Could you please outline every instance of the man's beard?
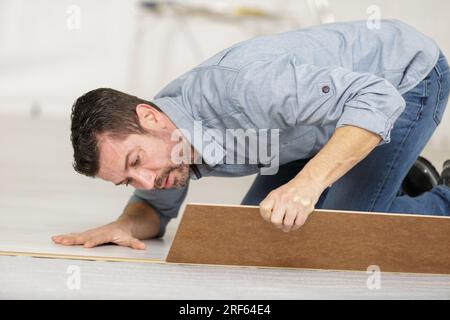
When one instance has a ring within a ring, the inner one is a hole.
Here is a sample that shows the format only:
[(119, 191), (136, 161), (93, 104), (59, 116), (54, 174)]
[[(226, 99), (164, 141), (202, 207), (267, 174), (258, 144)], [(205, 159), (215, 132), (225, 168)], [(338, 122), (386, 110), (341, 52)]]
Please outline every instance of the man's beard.
[(155, 186), (156, 189), (164, 189), (164, 185), (167, 178), (168, 178), (169, 174), (175, 175), (174, 180), (172, 184), (171, 189), (175, 188), (181, 188), (186, 186), (189, 178), (189, 165), (185, 164), (181, 164), (181, 165), (165, 169), (164, 170), (160, 176), (156, 179)]

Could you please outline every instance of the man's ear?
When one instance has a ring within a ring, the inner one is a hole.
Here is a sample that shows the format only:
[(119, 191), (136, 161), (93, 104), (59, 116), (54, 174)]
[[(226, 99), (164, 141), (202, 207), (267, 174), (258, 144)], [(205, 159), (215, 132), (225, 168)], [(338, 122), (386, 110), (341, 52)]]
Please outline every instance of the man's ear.
[(142, 127), (148, 130), (153, 129), (155, 129), (155, 125), (157, 125), (160, 121), (160, 113), (155, 109), (151, 106), (147, 104), (140, 104), (136, 106), (136, 111), (141, 127)]

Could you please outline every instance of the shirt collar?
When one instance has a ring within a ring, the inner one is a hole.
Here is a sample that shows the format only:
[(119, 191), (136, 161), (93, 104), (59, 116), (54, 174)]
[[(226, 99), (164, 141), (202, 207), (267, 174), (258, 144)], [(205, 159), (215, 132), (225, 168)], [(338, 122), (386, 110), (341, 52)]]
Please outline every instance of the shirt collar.
[[(168, 97), (164, 97), (153, 100), (152, 102), (166, 114), (178, 129), (182, 129), (188, 133), (185, 137), (202, 158), (205, 163), (210, 167), (214, 167), (222, 161), (226, 154), (223, 146), (206, 131), (204, 130), (200, 120), (196, 119), (184, 108), (180, 106), (172, 99)], [(204, 151), (206, 145), (210, 151), (213, 148), (218, 151), (216, 156)]]

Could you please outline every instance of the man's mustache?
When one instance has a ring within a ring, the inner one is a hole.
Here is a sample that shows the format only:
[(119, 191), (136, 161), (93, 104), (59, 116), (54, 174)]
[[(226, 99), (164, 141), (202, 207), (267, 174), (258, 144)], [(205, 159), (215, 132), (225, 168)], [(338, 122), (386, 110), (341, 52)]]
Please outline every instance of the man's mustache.
[(164, 169), (164, 170), (156, 180), (155, 183), (155, 188), (158, 189), (163, 189), (165, 182), (170, 173), (173, 171), (179, 170), (182, 166), (180, 165), (181, 166), (176, 166)]

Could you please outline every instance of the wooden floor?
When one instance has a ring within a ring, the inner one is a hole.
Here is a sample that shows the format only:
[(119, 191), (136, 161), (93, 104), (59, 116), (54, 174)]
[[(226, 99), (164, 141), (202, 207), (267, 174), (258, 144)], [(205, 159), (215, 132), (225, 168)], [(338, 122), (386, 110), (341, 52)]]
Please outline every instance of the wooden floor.
[[(351, 273), (299, 270), (286, 270), (173, 265), (157, 263), (148, 264), (140, 263), (67, 260), (6, 256), (0, 256), (0, 299), (25, 298), (76, 298), (140, 298), (267, 299), (354, 298), (358, 299), (399, 298), (403, 299), (416, 298), (450, 299), (450, 277), (382, 274), (380, 290), (369, 290), (366, 283), (369, 275), (365, 273)], [(72, 255), (115, 256), (127, 258), (164, 260), (176, 230), (179, 219), (169, 225), (168, 232), (164, 240), (148, 241), (148, 250), (141, 252), (115, 246), (86, 249), (78, 247), (62, 247), (52, 244), (50, 237), (55, 234), (84, 230), (110, 222), (119, 215), (132, 190), (76, 175), (71, 168), (72, 152), (69, 140), (69, 124), (67, 119), (35, 119), (0, 116), (0, 144), (3, 148), (0, 163), (0, 251), (49, 252)], [(189, 202), (238, 204), (251, 182), (253, 177), (238, 179), (204, 179), (192, 184), (188, 197)], [(67, 288), (68, 266), (76, 266), (80, 269), (81, 287), (78, 291)]]
[[(36, 298), (51, 299), (55, 298), (68, 299), (114, 298), (133, 299), (305, 299), (411, 299), (415, 298), (432, 299), (450, 299), (450, 279), (442, 277), (428, 277), (393, 275), (382, 275), (380, 290), (368, 290), (366, 285), (367, 275), (363, 273), (320, 272), (314, 271), (209, 267), (151, 264), (140, 264), (120, 262), (102, 262), (54, 260), (19, 257), (0, 257), (0, 298)], [(81, 277), (80, 290), (70, 290), (67, 286), (68, 268), (75, 265), (79, 268)]]

